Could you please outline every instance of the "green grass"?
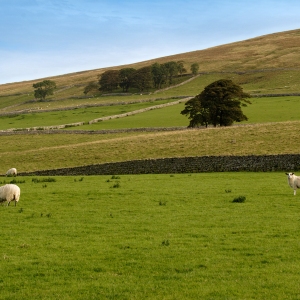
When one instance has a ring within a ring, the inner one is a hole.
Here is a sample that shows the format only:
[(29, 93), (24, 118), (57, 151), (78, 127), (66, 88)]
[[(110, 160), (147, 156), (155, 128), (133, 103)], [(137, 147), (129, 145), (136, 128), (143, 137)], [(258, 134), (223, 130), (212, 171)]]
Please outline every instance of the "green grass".
[[(115, 119), (107, 120), (91, 124), (76, 127), (76, 129), (91, 130), (119, 129), (130, 128), (160, 127), (167, 127), (188, 126), (188, 118), (179, 113), (184, 109), (184, 103), (180, 103), (171, 106), (153, 110), (148, 111), (130, 116)], [(72, 130), (72, 127), (67, 129)]]
[[(163, 127), (184, 126), (188, 126), (189, 122), (189, 118), (180, 114), (180, 113), (184, 108), (184, 102), (176, 105), (156, 110), (148, 111), (144, 113), (124, 118), (114, 119), (93, 124), (86, 126), (79, 126), (78, 129), (96, 130), (105, 129), (138, 128), (141, 127)], [(242, 108), (244, 114), (248, 117), (248, 121), (235, 124), (247, 124), (271, 122), (295, 121), (300, 119), (300, 96), (286, 96), (284, 97), (273, 97), (251, 98), (252, 104)]]
[(16, 167), (20, 172), (80, 166), (85, 165), (141, 159), (175, 157), (180, 157), (214, 155), (261, 155), (298, 153), (298, 130), (300, 121), (292, 122), (279, 122), (247, 125), (243, 126), (233, 126), (225, 128), (214, 128), (190, 130), (184, 130), (161, 132), (135, 132), (112, 134), (77, 134), (73, 133), (47, 134), (40, 134), (40, 132), (29, 134), (11, 135), (1, 136), (0, 153), (0, 163), (1, 167), (0, 174), (5, 174), (9, 168)]
[(252, 98), (251, 100), (252, 104), (242, 109), (244, 113), (248, 118), (248, 121), (244, 123), (252, 123), (275, 122), (294, 121), (300, 119), (300, 96), (286, 96), (284, 97), (274, 97)]
[(275, 70), (269, 71), (259, 71), (251, 73), (223, 73), (219, 72), (204, 74), (186, 84), (166, 90), (161, 90), (154, 94), (146, 95), (137, 94), (125, 96), (107, 96), (91, 95), (87, 98), (81, 98), (84, 96), (83, 92), (84, 86), (75, 86), (58, 88), (54, 95), (48, 98), (46, 102), (31, 102), (34, 99), (32, 86), (27, 90), (10, 95), (7, 93), (2, 92), (0, 96), (0, 110), (3, 112), (28, 109), (54, 109), (68, 107), (74, 107), (86, 104), (90, 105), (102, 103), (116, 103), (122, 101), (131, 101), (161, 98), (179, 96), (194, 96), (200, 93), (206, 86), (214, 81), (221, 79), (230, 79), (243, 87), (244, 91), (254, 94), (270, 94), (291, 93), (300, 92), (300, 87), (298, 81), (300, 70)]
[[(297, 197), (288, 186), (284, 173), (213, 173), (209, 174), (142, 175), (118, 176), (55, 177), (56, 182), (34, 182), (31, 177), (20, 177), (21, 199), (17, 206), (0, 206), (2, 228), (1, 239), (0, 277), (1, 299), (186, 299), (297, 299), (299, 292), (300, 255), (298, 250), (300, 205)], [(232, 200), (239, 196), (246, 196), (245, 203), (233, 203)]]
[[(127, 117), (104, 121), (88, 125), (88, 121), (105, 116), (120, 114), (160, 104), (174, 101), (173, 98), (168, 100), (160, 100), (141, 103), (111, 106), (105, 106), (89, 108), (81, 108), (64, 111), (57, 111), (40, 113), (20, 114), (0, 118), (0, 129), (19, 128), (28, 128), (35, 127), (68, 124), (78, 122), (85, 122), (85, 125), (76, 127), (76, 129), (91, 130), (116, 129), (129, 128), (152, 127), (165, 127), (188, 126), (189, 122), (188, 118), (180, 114), (184, 107), (184, 103), (181, 103), (160, 109), (153, 110)], [(249, 120), (242, 123), (253, 123), (276, 122), (292, 121), (299, 120), (300, 112), (300, 96), (284, 96), (280, 97), (273, 97), (251, 98), (252, 104), (241, 108)], [(67, 129), (74, 129), (74, 126)]]
[(145, 108), (152, 106), (166, 103), (174, 101), (174, 99), (168, 99), (166, 100), (161, 100), (138, 103), (117, 105), (107, 106), (103, 106), (84, 108), (77, 108), (70, 110), (55, 111), (45, 112), (37, 112), (25, 114), (21, 114), (17, 113), (12, 115), (4, 116), (0, 116), (0, 128), (1, 130), (13, 128), (25, 128), (38, 127), (67, 124), (79, 122), (87, 122), (99, 118), (118, 114), (122, 114), (128, 112)]

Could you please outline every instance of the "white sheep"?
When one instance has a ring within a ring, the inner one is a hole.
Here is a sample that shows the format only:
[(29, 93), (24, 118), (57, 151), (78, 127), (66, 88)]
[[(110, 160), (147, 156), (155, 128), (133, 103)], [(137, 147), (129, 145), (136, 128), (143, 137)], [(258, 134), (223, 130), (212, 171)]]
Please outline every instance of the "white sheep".
[(292, 189), (293, 187), (294, 193), (295, 196), (296, 194), (297, 187), (298, 188), (300, 188), (300, 177), (295, 175), (294, 173), (285, 173), (288, 177), (287, 176), (288, 181), (288, 185), (289, 184)]
[(4, 202), (7, 201), (8, 205), (7, 203), (8, 207), (11, 201), (15, 201), (15, 207), (20, 198), (20, 189), (17, 185), (13, 184), (5, 184), (5, 185), (0, 187), (0, 202)]
[(13, 177), (17, 176), (17, 169), (16, 168), (12, 168), (10, 169), (6, 172), (6, 176), (15, 176)]

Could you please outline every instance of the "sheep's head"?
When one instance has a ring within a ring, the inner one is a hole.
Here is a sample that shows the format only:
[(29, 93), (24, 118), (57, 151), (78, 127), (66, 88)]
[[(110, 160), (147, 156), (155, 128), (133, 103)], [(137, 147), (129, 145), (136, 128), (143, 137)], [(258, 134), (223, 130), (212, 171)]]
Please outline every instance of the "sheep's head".
[(284, 173), (289, 177), (287, 178), (292, 178), (294, 175), (294, 173)]

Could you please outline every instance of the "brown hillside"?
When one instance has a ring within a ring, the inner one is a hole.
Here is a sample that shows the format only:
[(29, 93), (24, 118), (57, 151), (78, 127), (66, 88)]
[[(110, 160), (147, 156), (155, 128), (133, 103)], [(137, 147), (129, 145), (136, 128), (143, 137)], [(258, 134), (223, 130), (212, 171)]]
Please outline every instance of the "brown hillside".
[[(133, 64), (103, 68), (73, 73), (46, 78), (55, 80), (58, 86), (76, 85), (85, 84), (90, 81), (96, 80), (98, 75), (108, 69), (118, 69), (126, 67), (131, 67), (138, 68), (149, 65), (155, 62), (161, 63), (172, 60), (177, 61), (182, 59), (185, 63), (188, 70), (191, 63), (199, 62), (201, 72), (220, 71), (238, 71), (285, 68), (300, 68), (300, 29), (282, 32), (262, 36), (255, 38), (214, 47), (206, 49), (158, 58)], [(42, 79), (35, 79), (37, 80), (14, 83), (0, 85), (0, 94), (4, 95), (9, 94), (32, 91), (32, 83)]]

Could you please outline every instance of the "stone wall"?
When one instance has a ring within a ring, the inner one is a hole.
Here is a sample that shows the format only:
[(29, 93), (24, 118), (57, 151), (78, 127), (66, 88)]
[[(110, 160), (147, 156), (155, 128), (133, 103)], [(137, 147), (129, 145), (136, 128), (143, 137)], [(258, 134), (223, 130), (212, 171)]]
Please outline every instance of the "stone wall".
[(121, 162), (98, 164), (84, 166), (71, 168), (66, 168), (51, 170), (43, 170), (18, 174), (24, 176), (28, 175), (45, 176), (68, 175), (111, 175), (134, 174), (164, 174), (187, 173), (214, 172), (226, 172), (249, 171), (256, 172), (285, 171), (296, 171), (300, 169), (300, 154), (285, 154), (287, 155), (237, 156), (212, 156), (194, 157), (172, 158), (138, 160)]

